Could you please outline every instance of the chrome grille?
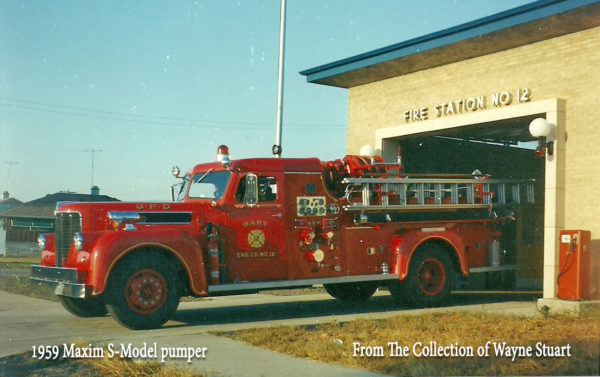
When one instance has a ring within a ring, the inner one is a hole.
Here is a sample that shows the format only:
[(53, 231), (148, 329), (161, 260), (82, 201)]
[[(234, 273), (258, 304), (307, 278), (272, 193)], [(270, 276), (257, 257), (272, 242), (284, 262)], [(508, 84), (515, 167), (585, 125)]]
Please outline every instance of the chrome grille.
[(68, 252), (72, 242), (73, 242), (73, 237), (75, 233), (81, 231), (81, 221), (79, 213), (69, 212), (62, 213), (57, 213), (55, 227), (55, 265), (62, 268), (62, 260), (68, 256)]

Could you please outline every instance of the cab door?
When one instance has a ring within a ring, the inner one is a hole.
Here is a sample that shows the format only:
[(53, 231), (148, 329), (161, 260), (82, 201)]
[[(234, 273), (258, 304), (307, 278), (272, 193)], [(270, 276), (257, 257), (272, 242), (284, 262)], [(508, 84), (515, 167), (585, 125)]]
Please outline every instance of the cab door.
[(229, 245), (228, 262), (228, 276), (230, 281), (246, 281), (279, 280), (286, 278), (284, 219), (283, 177), (281, 173), (261, 173), (256, 175), (250, 173), (239, 176), (234, 198), (234, 204), (231, 209), (229, 223), (235, 234), (235, 243)]

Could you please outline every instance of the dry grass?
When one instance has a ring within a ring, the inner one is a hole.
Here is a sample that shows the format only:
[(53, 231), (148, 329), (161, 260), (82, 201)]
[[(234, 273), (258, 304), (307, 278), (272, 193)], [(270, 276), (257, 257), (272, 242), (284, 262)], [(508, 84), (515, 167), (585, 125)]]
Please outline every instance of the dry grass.
[(6, 257), (2, 256), (4, 257), (0, 257), (0, 267), (7, 268), (16, 268), (29, 269), (31, 264), (40, 264), (40, 257)]
[(39, 264), (39, 258), (30, 257), (26, 258), (0, 257), (0, 269), (2, 273), (0, 276), (0, 290), (12, 293), (17, 294), (54, 301), (59, 301), (54, 294), (53, 288), (48, 286), (38, 286), (30, 284), (29, 273), (31, 264)]
[(136, 377), (182, 377), (209, 376), (212, 374), (204, 373), (200, 374), (191, 369), (178, 366), (171, 364), (163, 364), (156, 362), (152, 362), (129, 360), (116, 358), (110, 359), (105, 357), (101, 359), (94, 359), (87, 361), (91, 366), (99, 375), (111, 377), (129, 376)]
[(8, 276), (0, 276), (0, 290), (16, 294), (23, 295), (35, 298), (39, 298), (54, 301), (59, 301), (54, 292), (53, 288), (49, 286), (38, 286), (30, 283), (29, 276), (10, 275)]
[(0, 358), (0, 376), (22, 377), (37, 376), (51, 377), (66, 376), (88, 376), (92, 375), (92, 367), (80, 361), (71, 361), (66, 359), (48, 360), (41, 360), (33, 359), (31, 352), (23, 352), (25, 353), (16, 354)]
[[(219, 334), (257, 346), (294, 356), (393, 375), (585, 375), (599, 374), (600, 330), (600, 313), (596, 312), (585, 317), (523, 318), (508, 316), (466, 313), (425, 314), (420, 316), (401, 316), (384, 320), (359, 320), (354, 322), (326, 324), (321, 325), (255, 329)], [(412, 356), (412, 347), (416, 343), (428, 344), (434, 340), (438, 346), (473, 346), (474, 357), (418, 358)], [(532, 346), (533, 357), (518, 358), (513, 362), (510, 358), (496, 357), (492, 348), (490, 357), (477, 357), (477, 347), (485, 345), (488, 340), (518, 346)], [(571, 357), (553, 358), (535, 357), (537, 341), (550, 345), (571, 345)], [(358, 342), (365, 346), (384, 346), (385, 357), (353, 357), (353, 342)], [(390, 357), (387, 343), (395, 341), (409, 347), (411, 356), (407, 357)]]
[[(107, 348), (104, 348), (104, 357), (95, 359), (89, 359), (83, 360), (83, 363), (93, 371), (94, 375), (98, 375), (112, 377), (128, 376), (137, 377), (198, 377), (221, 376), (210, 372), (205, 372), (199, 373), (189, 367), (189, 365), (182, 366), (171, 362), (166, 363), (162, 363), (155, 361), (138, 360), (127, 358), (122, 358), (117, 355), (113, 355), (113, 357), (108, 357), (109, 353)], [(87, 347), (88, 343), (81, 340), (75, 344), (81, 347)]]

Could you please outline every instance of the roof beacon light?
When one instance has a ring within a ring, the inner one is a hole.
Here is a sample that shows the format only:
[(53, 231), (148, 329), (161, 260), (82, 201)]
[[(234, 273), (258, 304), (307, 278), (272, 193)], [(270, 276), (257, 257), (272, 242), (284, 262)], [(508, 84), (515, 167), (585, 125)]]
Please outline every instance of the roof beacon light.
[(220, 145), (217, 150), (216, 159), (217, 162), (221, 162), (226, 168), (230, 163), (229, 148), (225, 145)]

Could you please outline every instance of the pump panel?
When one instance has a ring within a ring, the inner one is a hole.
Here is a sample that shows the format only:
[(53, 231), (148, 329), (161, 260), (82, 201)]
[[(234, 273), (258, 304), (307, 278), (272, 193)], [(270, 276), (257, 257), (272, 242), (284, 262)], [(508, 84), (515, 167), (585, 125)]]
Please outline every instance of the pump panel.
[(312, 196), (310, 197), (304, 196), (300, 197), (297, 197), (297, 217), (308, 216), (325, 216), (327, 212), (326, 209), (326, 200), (324, 196)]

